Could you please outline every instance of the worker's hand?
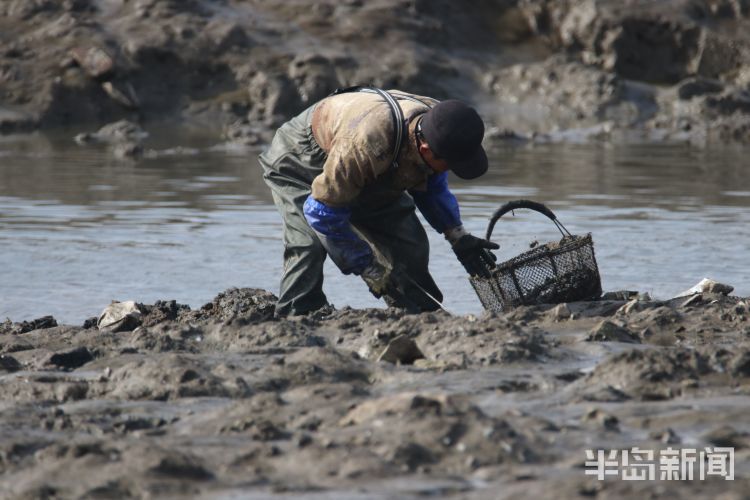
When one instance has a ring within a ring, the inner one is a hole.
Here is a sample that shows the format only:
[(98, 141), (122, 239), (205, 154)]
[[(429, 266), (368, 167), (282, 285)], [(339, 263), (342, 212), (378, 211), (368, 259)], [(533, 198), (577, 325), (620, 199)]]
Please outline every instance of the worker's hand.
[(375, 260), (373, 259), (372, 263), (360, 274), (362, 278), (368, 286), (372, 294), (377, 298), (387, 295), (392, 287), (392, 279), (390, 271)]
[(490, 277), (490, 272), (495, 266), (497, 258), (490, 250), (495, 249), (499, 249), (499, 245), (484, 239), (469, 234), (465, 234), (458, 239), (452, 246), (454, 252), (459, 260), (471, 276), (478, 276), (486, 278)]

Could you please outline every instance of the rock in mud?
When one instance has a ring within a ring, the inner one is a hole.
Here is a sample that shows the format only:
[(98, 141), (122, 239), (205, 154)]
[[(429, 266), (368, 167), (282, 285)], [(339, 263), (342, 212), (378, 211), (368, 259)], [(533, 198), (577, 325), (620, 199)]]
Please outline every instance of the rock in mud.
[(115, 145), (128, 143), (139, 144), (144, 138), (148, 137), (148, 133), (143, 130), (139, 125), (127, 120), (121, 120), (116, 122), (108, 124), (100, 128), (97, 132), (91, 133), (83, 133), (78, 135), (73, 139), (79, 144), (102, 143)]
[(70, 54), (78, 65), (92, 78), (100, 78), (110, 75), (114, 70), (115, 63), (113, 57), (105, 50), (99, 47), (93, 46), (88, 47), (76, 47), (70, 50)]
[(142, 311), (139, 305), (133, 301), (119, 302), (115, 301), (104, 309), (100, 315), (98, 321), (98, 328), (103, 331), (112, 332), (131, 331), (141, 325), (142, 321)]
[(566, 303), (556, 305), (550, 312), (550, 315), (553, 321), (561, 321), (565, 320), (570, 319), (572, 313), (571, 313), (570, 309)]
[(724, 295), (729, 295), (734, 290), (733, 286), (720, 283), (708, 278), (704, 278), (698, 283), (692, 287), (676, 295), (675, 298), (686, 297), (696, 294), (707, 293), (714, 293)]
[(604, 320), (594, 327), (586, 339), (588, 341), (609, 341), (631, 343), (640, 343), (640, 339), (623, 326), (608, 320)]
[(35, 330), (52, 328), (59, 325), (53, 316), (44, 316), (31, 321), (25, 321), (18, 323), (13, 323), (8, 319), (4, 323), (0, 324), (0, 334), (24, 334)]
[(203, 481), (213, 479), (214, 475), (203, 466), (197, 458), (187, 454), (173, 451), (165, 451), (163, 456), (153, 465), (149, 468), (149, 472), (158, 475), (181, 480), (192, 480)]
[(615, 416), (608, 413), (598, 408), (593, 408), (585, 413), (582, 417), (582, 422), (586, 424), (592, 424), (595, 426), (608, 431), (619, 432), (619, 419)]
[(605, 300), (607, 301), (611, 300), (616, 301), (629, 301), (636, 298), (639, 293), (638, 291), (624, 290), (619, 291), (607, 292), (601, 296), (601, 300)]
[(105, 93), (116, 102), (126, 108), (132, 110), (138, 109), (140, 105), (138, 98), (131, 84), (128, 82), (123, 83), (107, 81), (108, 82), (103, 82), (101, 86)]
[(739, 431), (730, 425), (725, 425), (713, 429), (702, 436), (703, 439), (712, 445), (720, 447), (731, 447), (736, 450), (745, 449), (750, 446), (750, 436), (747, 432)]
[(419, 359), (423, 359), (424, 355), (419, 348), (414, 340), (404, 335), (400, 335), (389, 342), (388, 345), (378, 357), (378, 361), (383, 361), (395, 364), (401, 364), (410, 365)]
[(65, 369), (75, 369), (93, 360), (94, 358), (90, 351), (85, 347), (77, 347), (69, 350), (57, 352), (51, 355), (48, 359), (45, 364), (54, 366)]
[(13, 372), (18, 371), (22, 369), (22, 365), (13, 357), (4, 353), (3, 355), (0, 355), (0, 370), (7, 372)]
[(671, 427), (666, 429), (657, 431), (653, 431), (649, 434), (649, 438), (659, 441), (665, 444), (678, 444), (682, 442), (682, 440)]
[(215, 320), (222, 321), (237, 320), (245, 322), (254, 322), (272, 319), (275, 309), (275, 305), (278, 299), (275, 295), (262, 289), (246, 288), (231, 288), (217, 295), (211, 303), (206, 304), (199, 310), (193, 311), (183, 317), (185, 321), (200, 321)]
[(612, 356), (600, 364), (587, 376), (571, 384), (583, 388), (583, 396), (594, 393), (604, 387), (610, 386), (632, 398), (644, 400), (653, 400), (670, 399), (681, 393), (683, 381), (699, 380), (702, 376), (713, 371), (705, 354), (684, 348), (674, 349), (666, 349), (659, 350), (633, 350)]
[(314, 348), (303, 348), (283, 358), (281, 364), (274, 365), (265, 371), (269, 377), (282, 387), (289, 387), (325, 383), (335, 384), (339, 383), (370, 384), (370, 370), (367, 363), (359, 359), (354, 355), (348, 355), (336, 349), (312, 347)]
[(191, 307), (178, 303), (174, 300), (160, 300), (151, 305), (140, 305), (139, 309), (142, 311), (143, 316), (141, 325), (145, 327), (149, 327), (163, 322), (176, 321), (180, 316), (189, 312)]
[[(504, 462), (530, 463), (539, 460), (539, 455), (532, 450), (529, 441), (504, 420), (490, 417), (461, 397), (407, 393), (403, 393), (365, 402), (353, 408), (340, 422), (347, 434), (358, 429), (369, 429), (371, 433), (370, 443), (387, 460), (397, 462), (408, 470), (429, 464), (437, 470), (469, 470)], [(377, 420), (383, 423), (373, 425)], [(474, 460), (465, 460), (470, 456)]]
[(100, 389), (102, 396), (127, 400), (164, 400), (188, 397), (248, 397), (252, 392), (242, 378), (226, 379), (213, 373), (210, 367), (201, 360), (183, 355), (173, 354), (166, 354), (159, 358), (148, 358), (127, 363), (113, 371), (111, 376)]
[(710, 79), (699, 77), (689, 79), (681, 83), (678, 89), (678, 95), (680, 99), (689, 100), (697, 96), (703, 96), (707, 94), (712, 94), (720, 92), (725, 88), (724, 84), (717, 80)]

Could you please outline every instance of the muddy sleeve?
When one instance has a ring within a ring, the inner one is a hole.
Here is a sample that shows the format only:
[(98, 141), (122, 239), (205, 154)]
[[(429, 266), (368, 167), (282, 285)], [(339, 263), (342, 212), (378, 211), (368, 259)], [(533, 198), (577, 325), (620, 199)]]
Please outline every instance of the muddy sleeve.
[(390, 131), (387, 127), (380, 127), (361, 127), (350, 135), (333, 139), (322, 173), (315, 178), (312, 184), (312, 195), (314, 199), (331, 207), (346, 207), (358, 196), (362, 189), (390, 168), (390, 161), (392, 154)]
[(363, 271), (373, 260), (373, 252), (369, 245), (355, 234), (350, 224), (351, 209), (343, 207), (330, 207), (323, 203), (316, 200), (310, 194), (305, 203), (303, 209), (305, 218), (316, 233), (331, 259), (344, 274), (352, 274), (360, 275)]

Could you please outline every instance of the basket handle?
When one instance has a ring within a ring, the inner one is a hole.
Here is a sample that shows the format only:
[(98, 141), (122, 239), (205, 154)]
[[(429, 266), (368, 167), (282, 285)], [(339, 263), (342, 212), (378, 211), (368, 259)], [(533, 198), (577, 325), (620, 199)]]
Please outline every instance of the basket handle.
[(486, 234), (486, 240), (490, 239), (496, 223), (503, 215), (514, 210), (523, 208), (533, 210), (542, 214), (549, 218), (556, 226), (563, 236), (567, 235), (571, 235), (568, 231), (557, 219), (554, 213), (547, 207), (544, 204), (530, 200), (521, 199), (508, 202), (503, 205), (495, 211), (490, 220)]

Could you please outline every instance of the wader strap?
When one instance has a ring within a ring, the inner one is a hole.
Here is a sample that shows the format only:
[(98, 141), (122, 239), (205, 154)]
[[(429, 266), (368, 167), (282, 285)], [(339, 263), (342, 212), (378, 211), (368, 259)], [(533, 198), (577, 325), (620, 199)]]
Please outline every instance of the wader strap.
[(365, 85), (361, 86), (355, 86), (337, 89), (330, 96), (352, 92), (363, 92), (376, 93), (388, 103), (394, 123), (394, 132), (393, 136), (394, 144), (394, 149), (391, 162), (391, 167), (395, 169), (398, 168), (397, 158), (403, 144), (404, 138), (404, 126), (405, 120), (403, 112), (396, 98), (406, 99), (414, 101), (432, 108), (432, 106), (415, 97), (399, 94), (395, 97), (389, 93), (379, 88), (372, 86)]

